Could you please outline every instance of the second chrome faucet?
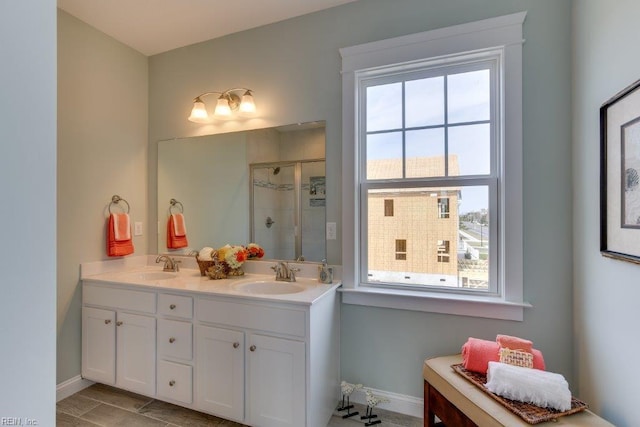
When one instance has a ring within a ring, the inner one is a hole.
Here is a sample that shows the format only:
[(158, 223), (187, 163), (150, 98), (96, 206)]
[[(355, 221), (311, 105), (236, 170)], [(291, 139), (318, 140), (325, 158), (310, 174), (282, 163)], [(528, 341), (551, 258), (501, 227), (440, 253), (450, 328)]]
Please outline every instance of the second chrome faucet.
[(283, 261), (279, 261), (274, 265), (270, 267), (275, 271), (276, 275), (275, 280), (278, 281), (295, 282), (296, 278), (295, 273), (301, 270), (298, 268), (291, 267), (287, 262)]

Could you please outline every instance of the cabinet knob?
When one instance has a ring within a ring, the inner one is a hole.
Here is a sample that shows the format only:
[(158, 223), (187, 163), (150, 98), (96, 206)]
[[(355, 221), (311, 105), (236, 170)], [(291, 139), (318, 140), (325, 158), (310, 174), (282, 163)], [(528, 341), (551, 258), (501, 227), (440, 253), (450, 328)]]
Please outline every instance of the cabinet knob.
[(174, 343), (176, 339), (174, 337), (170, 337), (169, 340), (170, 343)]
[(169, 308), (172, 310), (174, 310), (176, 307), (176, 305), (174, 304), (170, 304)]
[(233, 348), (238, 348), (240, 344), (238, 343), (240, 342), (234, 342), (233, 344)]
[(104, 323), (106, 324), (110, 324), (111, 323), (111, 319), (105, 319)]
[(118, 326), (120, 326), (124, 323), (121, 321), (117, 321), (116, 324)]
[(173, 387), (175, 385), (175, 381), (174, 380), (170, 380), (172, 381), (169, 381), (169, 386)]
[(257, 347), (255, 345), (251, 345), (250, 347), (250, 351), (253, 352), (255, 351)]

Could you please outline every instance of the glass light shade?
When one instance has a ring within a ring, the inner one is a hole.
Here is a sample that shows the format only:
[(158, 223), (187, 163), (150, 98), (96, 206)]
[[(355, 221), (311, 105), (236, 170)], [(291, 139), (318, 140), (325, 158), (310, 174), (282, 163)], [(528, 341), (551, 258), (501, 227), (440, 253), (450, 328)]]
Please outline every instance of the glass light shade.
[(218, 98), (218, 99), (214, 114), (216, 116), (223, 117), (227, 117), (231, 115), (231, 109), (228, 100), (222, 97)]
[(254, 113), (256, 112), (256, 108), (253, 96), (252, 97), (251, 91), (247, 90), (242, 97), (242, 99), (239, 108), (240, 112), (247, 113)]
[(205, 104), (198, 98), (194, 103), (193, 108), (189, 117), (188, 120), (192, 122), (199, 123), (208, 123), (208, 114), (205, 107)]

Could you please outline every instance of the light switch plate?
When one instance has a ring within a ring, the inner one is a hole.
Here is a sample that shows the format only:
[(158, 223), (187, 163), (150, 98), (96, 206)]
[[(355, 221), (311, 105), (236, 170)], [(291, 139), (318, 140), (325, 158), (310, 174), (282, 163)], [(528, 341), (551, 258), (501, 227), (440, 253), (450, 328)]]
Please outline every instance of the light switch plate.
[(137, 236), (142, 236), (143, 234), (143, 223), (141, 222), (135, 222), (134, 225), (134, 235)]
[(336, 240), (337, 236), (337, 226), (335, 222), (327, 222), (326, 225), (326, 239), (329, 240)]

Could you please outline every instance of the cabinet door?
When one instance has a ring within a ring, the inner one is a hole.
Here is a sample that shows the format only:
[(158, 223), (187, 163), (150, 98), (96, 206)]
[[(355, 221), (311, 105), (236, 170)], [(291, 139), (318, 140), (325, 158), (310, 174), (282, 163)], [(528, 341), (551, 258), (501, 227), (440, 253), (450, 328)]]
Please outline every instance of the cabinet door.
[(244, 417), (244, 333), (237, 331), (198, 325), (196, 329), (196, 404), (198, 409), (213, 413), (222, 417), (242, 421)]
[(116, 315), (115, 311), (87, 307), (83, 307), (82, 312), (82, 376), (88, 379), (111, 385), (115, 384), (116, 360)]
[(271, 427), (297, 427), (305, 425), (305, 346), (304, 342), (295, 341), (260, 335), (251, 335), (248, 340), (248, 387), (250, 424)]
[(118, 312), (117, 317), (117, 371), (116, 385), (121, 388), (151, 396), (155, 395), (156, 361), (156, 320), (152, 317)]

